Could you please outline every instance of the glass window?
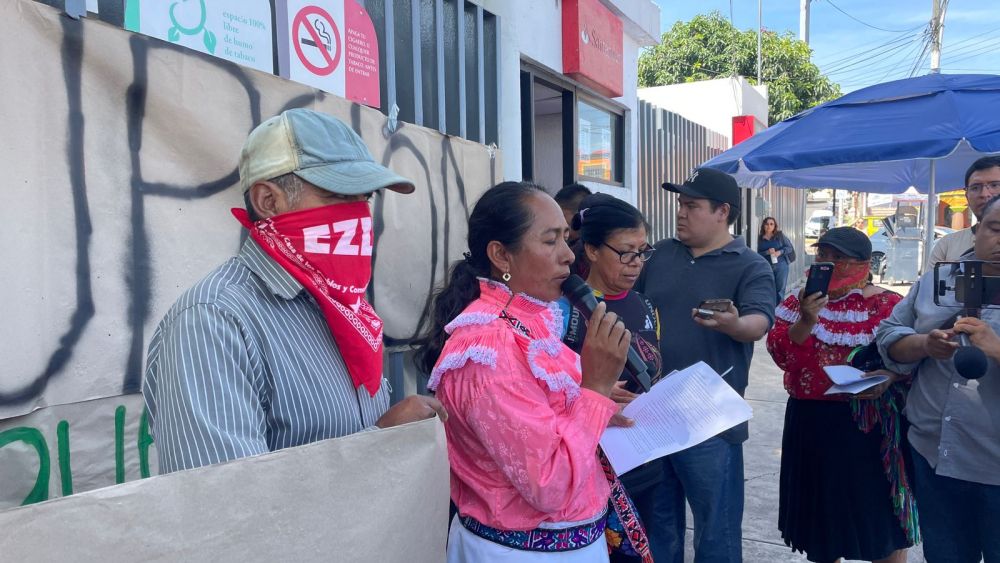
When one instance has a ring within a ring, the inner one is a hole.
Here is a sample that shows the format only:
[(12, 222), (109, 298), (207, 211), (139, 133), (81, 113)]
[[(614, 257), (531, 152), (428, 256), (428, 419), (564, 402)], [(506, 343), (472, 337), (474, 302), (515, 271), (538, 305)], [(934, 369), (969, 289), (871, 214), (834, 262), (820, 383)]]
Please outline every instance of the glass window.
[(585, 178), (600, 180), (607, 182), (620, 182), (621, 116), (599, 108), (582, 101), (578, 101), (578, 136), (577, 159), (578, 175)]

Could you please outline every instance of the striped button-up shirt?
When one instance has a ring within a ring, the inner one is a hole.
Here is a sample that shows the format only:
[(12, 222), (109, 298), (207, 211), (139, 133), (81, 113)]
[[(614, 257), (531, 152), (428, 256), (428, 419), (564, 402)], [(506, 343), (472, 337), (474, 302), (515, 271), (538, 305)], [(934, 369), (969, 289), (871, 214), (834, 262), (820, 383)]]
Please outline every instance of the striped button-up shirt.
[(148, 352), (143, 393), (158, 454), (160, 473), (192, 468), (355, 433), (369, 427), (389, 408), (386, 379), (374, 398), (362, 387), (356, 390), (319, 307), (306, 289), (259, 247), (252, 239), (247, 239), (240, 252), (182, 295), (167, 313), (154, 334)]

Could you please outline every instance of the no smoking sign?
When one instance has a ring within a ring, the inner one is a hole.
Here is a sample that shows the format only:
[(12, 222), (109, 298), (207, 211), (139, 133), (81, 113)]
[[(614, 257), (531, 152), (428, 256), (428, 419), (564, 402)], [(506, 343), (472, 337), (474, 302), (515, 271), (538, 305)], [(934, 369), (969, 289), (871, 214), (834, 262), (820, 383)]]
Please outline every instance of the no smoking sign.
[(354, 0), (287, 0), (287, 44), (282, 65), (287, 65), (282, 76), (373, 107), (379, 107), (379, 55), (377, 39), (371, 20), (362, 7)]
[(336, 69), (340, 62), (342, 46), (340, 30), (337, 24), (327, 11), (317, 6), (307, 6), (298, 12), (293, 21), (291, 35), (295, 51), (300, 63), (308, 70), (318, 76), (326, 76), (332, 74)]

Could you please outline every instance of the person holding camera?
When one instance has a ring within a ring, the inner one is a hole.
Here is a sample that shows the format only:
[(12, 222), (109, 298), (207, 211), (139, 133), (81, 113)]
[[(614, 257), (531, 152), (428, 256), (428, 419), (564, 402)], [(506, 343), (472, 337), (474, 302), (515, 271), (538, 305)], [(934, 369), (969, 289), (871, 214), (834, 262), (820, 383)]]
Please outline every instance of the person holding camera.
[(903, 296), (869, 284), (868, 268), (872, 252), (869, 237), (850, 226), (829, 229), (817, 242), (817, 262), (834, 264), (827, 289), (813, 292), (810, 283), (797, 295), (791, 295), (776, 309), (776, 322), (767, 339), (768, 352), (784, 373), (784, 386), (789, 395), (786, 407), (782, 442), (779, 499), (779, 528), (786, 545), (805, 553), (809, 561), (828, 562), (844, 559), (900, 563), (906, 560), (906, 551), (917, 539), (917, 517), (904, 462), (904, 448), (900, 438), (904, 389), (898, 375), (886, 370), (873, 371), (868, 375), (885, 375), (889, 379), (856, 395), (826, 394), (833, 384), (822, 368), (848, 364), (854, 349), (872, 344), (878, 324), (888, 316)]
[[(931, 563), (1000, 562), (1000, 459), (1000, 311), (985, 307), (978, 318), (970, 316), (957, 317), (956, 312), (964, 310), (964, 303), (958, 301), (953, 288), (964, 285), (961, 265), (939, 264), (938, 275), (943, 284), (935, 284), (935, 271), (926, 271), (878, 330), (876, 340), (888, 370), (915, 374), (904, 413), (911, 424), (907, 436), (912, 451), (914, 489), (921, 513), (920, 526), (925, 557)], [(986, 276), (1000, 276), (1000, 196), (992, 198), (984, 208), (972, 251), (963, 255), (959, 261), (986, 261), (981, 272)], [(964, 335), (969, 346), (980, 349), (986, 358), (984, 374), (955, 365), (959, 335)], [(983, 298), (982, 303), (997, 305), (999, 296), (986, 292), (970, 296), (967, 291), (962, 300)], [(987, 283), (979, 286), (990, 291), (994, 285)]]

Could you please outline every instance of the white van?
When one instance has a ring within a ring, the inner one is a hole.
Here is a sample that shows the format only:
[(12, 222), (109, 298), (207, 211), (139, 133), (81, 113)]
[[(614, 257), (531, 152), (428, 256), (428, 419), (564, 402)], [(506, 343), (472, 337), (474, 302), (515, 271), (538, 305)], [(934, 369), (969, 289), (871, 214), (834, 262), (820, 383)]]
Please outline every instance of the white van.
[(825, 230), (836, 225), (831, 225), (833, 216), (832, 212), (828, 210), (815, 210), (812, 214), (806, 224), (803, 232), (805, 237), (810, 238), (817, 238)]

